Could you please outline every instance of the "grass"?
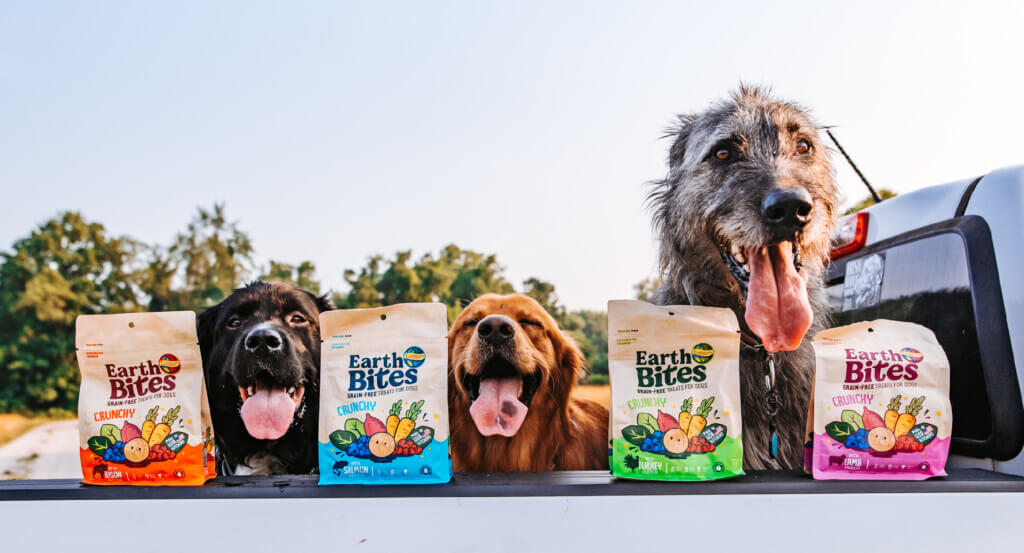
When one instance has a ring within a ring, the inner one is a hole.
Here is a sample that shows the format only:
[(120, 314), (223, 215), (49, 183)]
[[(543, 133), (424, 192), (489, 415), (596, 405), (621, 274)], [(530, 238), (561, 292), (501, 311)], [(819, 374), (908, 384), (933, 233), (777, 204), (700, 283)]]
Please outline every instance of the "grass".
[(21, 414), (11, 413), (0, 413), (0, 446), (4, 445), (34, 428), (42, 424), (56, 420), (60, 420), (67, 417), (37, 416), (26, 416)]
[(606, 407), (610, 407), (610, 399), (611, 395), (610, 386), (606, 385), (583, 385), (577, 387), (574, 395), (582, 399), (586, 399), (594, 401)]

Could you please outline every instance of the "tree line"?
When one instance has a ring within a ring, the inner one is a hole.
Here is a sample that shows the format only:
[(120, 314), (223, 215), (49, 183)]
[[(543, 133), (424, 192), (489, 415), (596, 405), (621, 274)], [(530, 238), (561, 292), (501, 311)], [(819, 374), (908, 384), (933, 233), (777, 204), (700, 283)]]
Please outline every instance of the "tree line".
[(553, 284), (532, 276), (517, 286), (508, 280), (496, 255), (462, 249), (453, 244), (415, 258), (411, 250), (369, 257), (364, 266), (344, 271), (347, 291), (323, 291), (312, 260), (293, 264), (273, 259), (263, 268), (254, 263), (254, 246), (248, 234), (227, 218), (223, 203), (207, 209), (199, 208), (190, 222), (169, 244), (146, 244), (127, 236), (110, 236), (102, 224), (86, 220), (79, 212), (63, 212), (14, 242), (9, 251), (0, 252), (0, 412), (19, 410), (38, 412), (74, 411), (77, 402), (79, 377), (74, 351), (74, 323), (78, 315), (148, 311), (185, 310), (200, 311), (219, 302), (244, 282), (255, 279), (291, 282), (316, 294), (329, 293), (338, 308), (374, 307), (404, 302), (443, 302), (447, 307), (450, 323), (473, 298), (488, 292), (527, 294), (540, 302), (576, 341), (585, 354), (594, 381), (607, 382), (607, 315), (602, 311), (568, 310), (560, 303)]

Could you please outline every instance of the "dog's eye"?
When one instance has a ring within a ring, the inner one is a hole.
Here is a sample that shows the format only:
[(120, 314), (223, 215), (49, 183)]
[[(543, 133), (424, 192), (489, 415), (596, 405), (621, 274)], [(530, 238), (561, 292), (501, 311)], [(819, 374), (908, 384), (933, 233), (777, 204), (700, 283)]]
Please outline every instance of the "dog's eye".
[(477, 325), (478, 321), (474, 319), (469, 319), (465, 321), (464, 322), (464, 326), (467, 327), (472, 327)]
[(732, 157), (732, 153), (730, 149), (725, 147), (721, 147), (715, 150), (714, 155), (718, 160), (723, 161), (727, 161)]
[(290, 317), (289, 322), (293, 324), (301, 324), (306, 322), (306, 318), (299, 314), (294, 314)]
[(518, 323), (522, 326), (534, 326), (542, 329), (542, 324), (538, 321), (527, 319), (520, 319)]
[(233, 317), (229, 319), (228, 323), (228, 327), (233, 328), (238, 328), (241, 324), (242, 320), (238, 317)]
[(811, 146), (809, 142), (805, 139), (799, 139), (796, 144), (796, 151), (801, 154), (805, 154), (810, 152)]

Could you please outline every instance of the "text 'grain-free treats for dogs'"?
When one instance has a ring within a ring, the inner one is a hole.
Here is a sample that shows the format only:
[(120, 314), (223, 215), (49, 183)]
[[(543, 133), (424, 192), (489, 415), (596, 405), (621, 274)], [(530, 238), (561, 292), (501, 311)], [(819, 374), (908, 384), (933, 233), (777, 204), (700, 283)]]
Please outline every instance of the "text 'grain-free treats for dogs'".
[(172, 485), (198, 485), (215, 476), (214, 439), (196, 330), (196, 318), (192, 311), (179, 312), (82, 315), (76, 320), (76, 347), (81, 376), (79, 403), (80, 454), (84, 483), (95, 484)]
[(656, 306), (645, 302), (624, 300), (608, 302), (609, 341), (609, 372), (611, 380), (610, 463), (612, 473), (617, 476), (638, 479), (695, 481), (725, 478), (743, 474), (742, 459), (739, 360), (740, 337), (736, 316), (730, 309), (689, 306)]
[(319, 454), (320, 484), (423, 484), (448, 482), (451, 477), (447, 391), (447, 308), (441, 303), (416, 303), (369, 309), (336, 310), (321, 313), (321, 395), (318, 448)]
[(949, 397), (949, 363), (932, 330), (917, 324), (884, 320), (874, 320), (819, 332), (814, 340), (816, 363), (813, 415), (812, 472), (816, 479), (885, 479), (916, 480), (945, 475), (944, 467), (948, 454), (952, 424), (952, 415)]

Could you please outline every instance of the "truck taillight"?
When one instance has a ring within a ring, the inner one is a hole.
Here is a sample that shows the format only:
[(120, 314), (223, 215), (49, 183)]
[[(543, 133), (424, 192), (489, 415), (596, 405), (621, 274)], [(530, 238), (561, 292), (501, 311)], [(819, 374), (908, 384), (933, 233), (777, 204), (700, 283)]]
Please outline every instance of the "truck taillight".
[(867, 237), (868, 218), (869, 214), (864, 211), (841, 218), (833, 235), (832, 244), (831, 259), (835, 260), (855, 252), (864, 247)]

